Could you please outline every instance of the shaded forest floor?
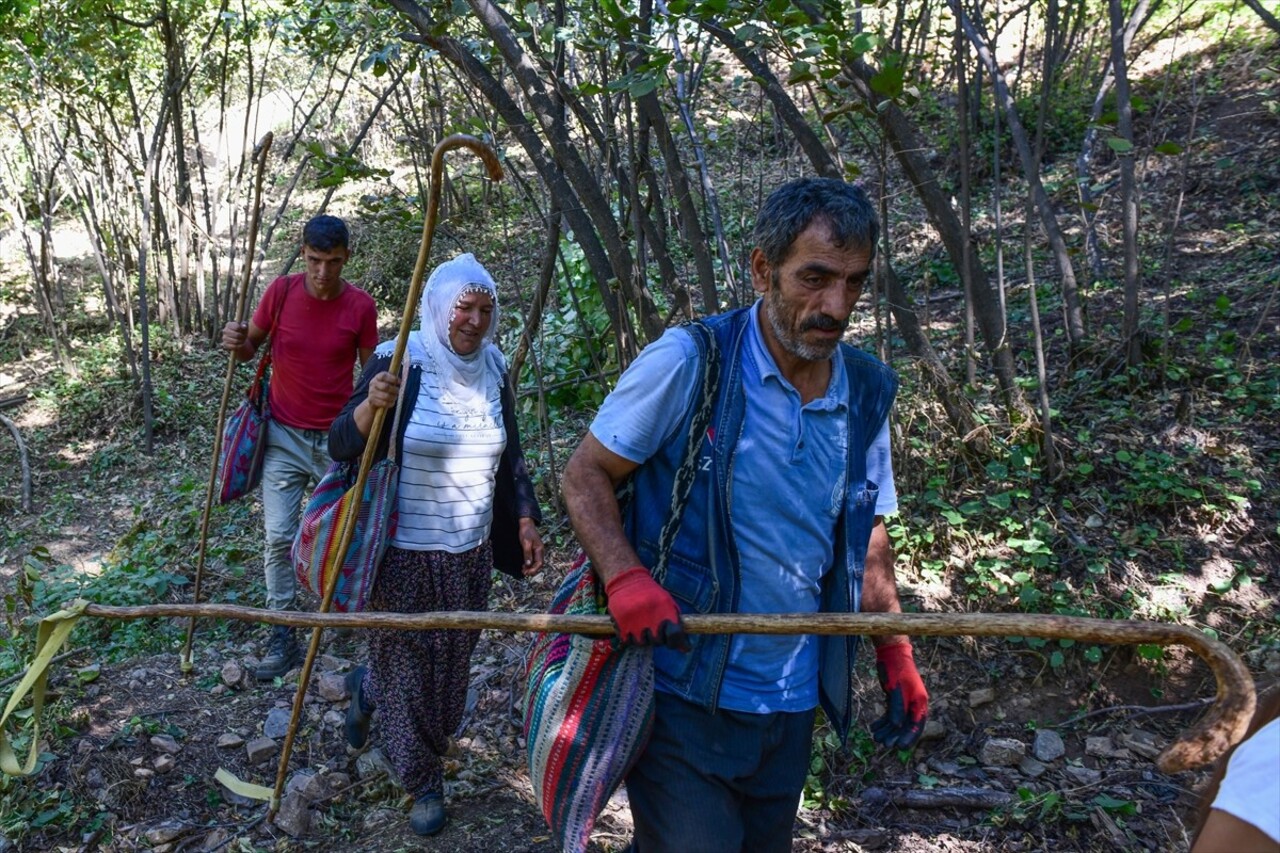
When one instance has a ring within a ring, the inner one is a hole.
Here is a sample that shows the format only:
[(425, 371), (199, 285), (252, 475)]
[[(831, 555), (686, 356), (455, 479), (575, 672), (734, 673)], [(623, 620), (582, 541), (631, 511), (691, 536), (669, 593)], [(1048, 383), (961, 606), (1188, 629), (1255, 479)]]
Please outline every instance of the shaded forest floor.
[[(1048, 506), (1058, 525), (1052, 548), (1075, 548), (1032, 609), (1167, 619), (1210, 628), (1242, 655), (1262, 685), (1280, 676), (1276, 597), (1280, 587), (1280, 304), (1280, 123), (1276, 90), (1258, 71), (1280, 66), (1275, 49), (1216, 62), (1215, 89), (1200, 102), (1183, 214), (1169, 267), (1144, 277), (1147, 305), (1170, 298), (1174, 381), (1136, 393), (1106, 351), (1073, 362), (1053, 348), (1050, 367), (1072, 479), (1050, 490), (1032, 486), (1023, 506)], [(0, 782), (0, 849), (43, 850), (554, 851), (532, 797), (520, 737), (520, 683), (527, 638), (486, 631), (474, 659), (471, 702), (447, 769), (450, 824), (437, 838), (421, 840), (408, 833), (406, 802), (380, 760), (378, 730), (362, 755), (347, 749), (340, 729), (347, 702), (338, 676), (362, 655), (361, 633), (328, 634), (294, 749), (290, 784), (308, 804), (289, 833), (262, 820), (264, 806), (238, 798), (212, 778), (219, 767), (262, 785), (275, 781), (280, 715), (294, 696), (291, 684), (257, 685), (245, 678), (263, 644), (263, 629), (239, 623), (200, 624), (194, 673), (180, 674), (176, 651), (186, 623), (157, 620), (126, 624), (82, 623), (51, 680), (55, 695), (38, 776)], [(916, 654), (932, 696), (930, 736), (906, 758), (874, 749), (864, 727), (880, 713), (880, 695), (866, 655), (858, 662), (859, 723), (847, 749), (835, 750), (829, 730), (817, 732), (813, 774), (796, 827), (797, 851), (1182, 850), (1202, 771), (1167, 776), (1154, 769), (1153, 754), (1193, 721), (1214, 689), (1211, 675), (1193, 656), (1124, 647), (1078, 648), (959, 638), (918, 640)], [(202, 342), (155, 335), (159, 443), (151, 456), (142, 455), (128, 382), (110, 378), (111, 350), (86, 355), (83, 378), (66, 377), (43, 346), (33, 314), (0, 291), (0, 399), (26, 398), (2, 410), (20, 428), (32, 460), (36, 511), (27, 515), (16, 506), (18, 461), (11, 441), (0, 433), (0, 577), (14, 634), (0, 650), (8, 673), (30, 649), (31, 617), (78, 593), (106, 603), (135, 603), (142, 595), (188, 601), (224, 359)], [(928, 440), (929, 404), (907, 397), (900, 415), (907, 440), (899, 463), (906, 529), (935, 537), (899, 541), (904, 602), (911, 610), (1018, 610), (1017, 562), (992, 568), (982, 537), (939, 509), (935, 476), (951, 477), (954, 507), (983, 488), (947, 471), (959, 465)], [(211, 600), (255, 603), (260, 599), (259, 508), (251, 501), (213, 513), (206, 593)], [(493, 609), (541, 611), (575, 550), (563, 520), (551, 518), (549, 568), (528, 584), (495, 583)], [(1148, 167), (1144, 201), (1147, 256), (1158, 257), (1180, 186), (1176, 157)], [(597, 826), (592, 851), (619, 851), (630, 838), (626, 804), (616, 800)], [(1191, 100), (1172, 96), (1152, 122), (1180, 141), (1191, 121)], [(1099, 286), (1089, 296), (1095, 317), (1117, 317), (1118, 291)], [(1196, 478), (1230, 485), (1229, 494), (1176, 498)], [(939, 327), (947, 321), (945, 299), (930, 309)], [(12, 256), (4, 280), (20, 269)]]

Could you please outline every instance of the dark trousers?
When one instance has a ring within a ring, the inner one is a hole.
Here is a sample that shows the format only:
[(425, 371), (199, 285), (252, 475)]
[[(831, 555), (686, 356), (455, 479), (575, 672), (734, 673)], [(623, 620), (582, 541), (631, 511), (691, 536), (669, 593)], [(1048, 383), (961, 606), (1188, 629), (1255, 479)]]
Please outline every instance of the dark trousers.
[(791, 850), (793, 825), (809, 762), (815, 712), (758, 714), (721, 710), (713, 714), (673, 695), (657, 692), (653, 737), (625, 782), (635, 827), (633, 853), (772, 853)]

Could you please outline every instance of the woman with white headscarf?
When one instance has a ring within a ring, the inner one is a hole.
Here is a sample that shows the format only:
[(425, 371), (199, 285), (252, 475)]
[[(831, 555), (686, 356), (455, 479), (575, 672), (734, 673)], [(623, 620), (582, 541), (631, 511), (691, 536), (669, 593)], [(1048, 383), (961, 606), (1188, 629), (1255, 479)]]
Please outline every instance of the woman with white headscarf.
[[(400, 471), (397, 526), (369, 597), (370, 611), (418, 612), (486, 609), (493, 567), (517, 577), (536, 573), (542, 566), (543, 546), (536, 528), (541, 516), (520, 446), (505, 358), (493, 342), (499, 299), (493, 278), (471, 254), (463, 254), (438, 266), (429, 277), (420, 309), (420, 325), (409, 337), (406, 354), (409, 368), (397, 443)], [(355, 749), (364, 747), (375, 708), (385, 751), (407, 792), (414, 797), (409, 823), (416, 834), (432, 835), (445, 826), (442, 757), (463, 716), (468, 686), (470, 659), (480, 631), (369, 631), (369, 665), (356, 667), (347, 677), (352, 696), (345, 727), (346, 738)], [(392, 424), (401, 379), (388, 372), (395, 341), (378, 346), (352, 396), (330, 429), (329, 448), (334, 460), (355, 460), (363, 453), (376, 408), (389, 408), (385, 423)], [(391, 437), (387, 430), (379, 437), (378, 458), (385, 458)]]

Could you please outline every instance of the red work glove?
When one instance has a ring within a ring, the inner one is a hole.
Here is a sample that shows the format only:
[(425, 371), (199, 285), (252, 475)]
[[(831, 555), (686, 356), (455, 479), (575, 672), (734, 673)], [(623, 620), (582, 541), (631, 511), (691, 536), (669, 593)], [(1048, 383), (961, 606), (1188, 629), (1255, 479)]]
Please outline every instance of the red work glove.
[(879, 682), (886, 695), (887, 712), (871, 724), (870, 729), (874, 740), (887, 747), (903, 749), (911, 747), (921, 736), (927, 719), (928, 695), (914, 662), (912, 648), (909, 641), (876, 648), (877, 670)]
[(670, 594), (656, 582), (644, 566), (634, 566), (616, 575), (606, 584), (607, 608), (622, 642), (628, 645), (659, 645), (688, 652), (690, 647), (681, 620), (679, 608)]

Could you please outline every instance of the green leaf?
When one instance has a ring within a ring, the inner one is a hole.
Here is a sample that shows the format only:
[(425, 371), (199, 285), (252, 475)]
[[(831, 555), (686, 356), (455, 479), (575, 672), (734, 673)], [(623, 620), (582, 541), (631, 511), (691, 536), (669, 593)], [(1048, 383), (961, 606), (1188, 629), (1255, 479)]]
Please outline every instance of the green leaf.
[(1106, 140), (1108, 145), (1115, 153), (1123, 155), (1132, 151), (1134, 147), (1132, 143), (1122, 138), (1116, 137), (1111, 137)]
[(1099, 794), (1093, 798), (1092, 802), (1106, 811), (1116, 813), (1131, 815), (1136, 813), (1136, 807), (1131, 801), (1118, 799), (1105, 794)]
[(650, 94), (656, 89), (658, 81), (655, 75), (645, 75), (638, 78), (632, 82), (629, 88), (630, 95), (634, 98), (639, 98)]
[(1184, 149), (1179, 145), (1171, 141), (1166, 141), (1156, 146), (1154, 149), (1157, 153), (1170, 156), (1175, 156), (1181, 154)]
[(1102, 656), (1102, 651), (1099, 646), (1094, 645), (1087, 648), (1083, 654), (1084, 659), (1090, 663), (1100, 663)]
[(889, 98), (895, 98), (901, 95), (904, 87), (905, 71), (904, 67), (886, 67), (873, 76), (870, 82), (870, 86), (874, 92)]
[(1055, 651), (1051, 653), (1049, 660), (1050, 666), (1055, 669), (1061, 668), (1064, 664), (1065, 658), (1061, 651)]
[(873, 33), (869, 32), (862, 32), (857, 35), (848, 46), (847, 50), (852, 53), (859, 54), (863, 54), (873, 51), (879, 42), (879, 38)]

